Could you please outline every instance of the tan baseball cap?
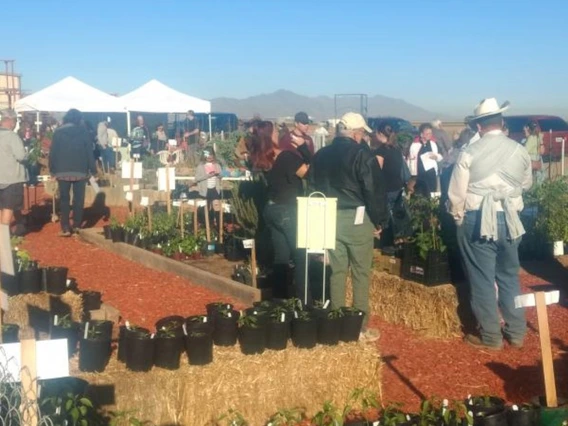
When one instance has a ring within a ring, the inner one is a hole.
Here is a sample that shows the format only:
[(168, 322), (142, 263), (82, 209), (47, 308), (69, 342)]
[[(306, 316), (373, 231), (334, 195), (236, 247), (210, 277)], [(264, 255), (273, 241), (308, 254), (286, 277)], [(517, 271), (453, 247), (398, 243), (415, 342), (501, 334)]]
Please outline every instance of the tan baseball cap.
[(361, 114), (350, 112), (344, 115), (339, 121), (344, 125), (346, 130), (352, 130), (363, 129), (369, 133), (372, 133), (372, 129), (368, 126), (363, 116)]

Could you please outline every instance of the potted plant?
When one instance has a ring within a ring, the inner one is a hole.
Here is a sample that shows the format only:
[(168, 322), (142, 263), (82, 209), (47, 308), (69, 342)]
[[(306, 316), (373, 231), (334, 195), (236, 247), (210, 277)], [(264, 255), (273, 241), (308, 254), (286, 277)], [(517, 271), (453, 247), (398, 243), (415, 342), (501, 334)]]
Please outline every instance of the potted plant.
[(237, 323), (240, 316), (239, 312), (232, 309), (223, 308), (217, 311), (214, 316), (214, 328), (213, 337), (215, 345), (222, 346), (232, 346), (236, 344), (238, 333), (238, 325)]
[(126, 323), (120, 326), (119, 329), (118, 345), (117, 358), (120, 362), (126, 363), (127, 357), (127, 336), (131, 333), (137, 333), (142, 331), (149, 332), (149, 330), (135, 325), (131, 325), (127, 320)]
[(269, 320), (267, 326), (267, 335), (266, 348), (274, 350), (281, 350), (286, 349), (288, 340), (290, 337), (290, 327), (292, 315), (282, 306), (278, 306), (270, 311)]
[(6, 324), (2, 324), (2, 342), (5, 343), (15, 343), (19, 342), (19, 326), (16, 324), (12, 324), (4, 323)]
[(507, 425), (507, 415), (505, 409), (505, 402), (503, 399), (493, 396), (486, 395), (482, 396), (468, 397), (465, 403), (468, 412), (471, 412), (473, 416), (473, 424), (477, 425), (498, 426), (502, 424)]
[(363, 426), (370, 425), (379, 420), (380, 408), (380, 404), (375, 395), (367, 389), (359, 388), (353, 391), (349, 397), (348, 402), (344, 410), (345, 414), (345, 425), (354, 426)]
[(343, 310), (339, 309), (335, 309), (328, 312), (318, 320), (318, 343), (328, 345), (337, 345), (340, 339), (341, 333), (341, 329), (344, 316)]
[(16, 249), (16, 261), (19, 285), (19, 292), (23, 294), (32, 293), (39, 293), (42, 289), (42, 271), (38, 266), (37, 262), (33, 261), (27, 251), (20, 249)]
[(344, 413), (337, 407), (329, 401), (325, 401), (323, 409), (316, 413), (312, 419), (312, 425), (317, 426), (343, 426), (344, 418)]
[(188, 335), (186, 339), (186, 349), (190, 366), (191, 365), (205, 365), (211, 363), (213, 359), (213, 339), (211, 333), (201, 329), (193, 329), (192, 331), (188, 330)]
[(520, 405), (513, 405), (508, 411), (507, 416), (508, 424), (511, 426), (536, 426), (538, 422), (538, 408), (531, 404), (522, 404)]
[(242, 353), (246, 355), (259, 354), (264, 352), (266, 344), (266, 330), (265, 325), (260, 322), (257, 315), (253, 315), (245, 314), (240, 317), (238, 321), (239, 329), (239, 340)]
[(68, 268), (64, 267), (53, 266), (51, 267), (47, 267), (44, 269), (45, 273), (46, 291), (52, 294), (59, 295), (64, 294), (67, 290), (67, 282)]
[(285, 426), (298, 425), (305, 420), (305, 410), (301, 408), (294, 408), (290, 409), (282, 409), (278, 410), (275, 414), (271, 416), (266, 426)]
[(564, 241), (568, 240), (568, 180), (564, 177), (558, 178), (543, 182), (536, 191), (537, 207), (538, 216), (536, 222), (536, 227), (542, 231), (552, 245), (553, 256), (560, 256), (564, 254)]
[(125, 233), (124, 229), (121, 223), (114, 217), (112, 217), (110, 223), (110, 228), (111, 238), (113, 243), (119, 242), (123, 242), (125, 237), (124, 235)]
[(125, 336), (126, 346), (126, 366), (129, 370), (139, 372), (146, 372), (151, 370), (154, 361), (155, 347), (155, 342), (154, 335), (152, 334), (146, 329), (139, 328), (139, 329), (129, 331)]
[(90, 290), (86, 290), (80, 292), (83, 302), (83, 309), (85, 313), (92, 310), (97, 310), (101, 308), (102, 301), (101, 300), (102, 295), (101, 292)]
[[(177, 327), (178, 322), (172, 321), (160, 326), (157, 330), (155, 341), (155, 349), (154, 364), (155, 366), (171, 370), (175, 370), (179, 368), (180, 364), (180, 358), (184, 344), (182, 327)], [(183, 322), (178, 323), (183, 325)]]
[(52, 324), (51, 331), (51, 339), (67, 339), (68, 351), (69, 357), (72, 357), (75, 352), (77, 348), (77, 344), (79, 339), (79, 325), (71, 320), (70, 315), (68, 314), (61, 317), (55, 316)]
[(229, 303), (225, 302), (214, 302), (206, 305), (207, 315), (209, 318), (210, 322), (214, 321), (216, 314), (217, 311), (224, 309), (228, 310), (232, 310), (233, 309), (233, 305)]
[(213, 330), (213, 327), (207, 315), (195, 315), (187, 318), (185, 324), (187, 333), (190, 333), (192, 331), (202, 331), (207, 332), (211, 334)]
[(104, 225), (103, 228), (103, 234), (106, 240), (112, 240), (112, 236), (111, 227), (110, 225)]
[(354, 307), (343, 307), (341, 309), (344, 315), (341, 322), (340, 333), (340, 340), (344, 342), (351, 342), (358, 341), (360, 335), (365, 314), (363, 311)]
[(411, 199), (410, 205), (413, 227), (415, 234), (410, 243), (405, 244), (401, 271), (404, 279), (413, 280), (428, 285), (444, 284), (450, 282), (450, 271), (447, 250), (441, 235), (440, 207), (438, 198), (416, 196)]
[(391, 404), (384, 409), (380, 417), (379, 424), (386, 426), (396, 426), (411, 425), (411, 416), (405, 413), (401, 409), (401, 404)]
[(292, 331), (291, 335), (294, 346), (308, 349), (315, 347), (317, 342), (317, 334), (318, 324), (316, 319), (308, 311), (295, 311), (292, 321)]
[(103, 372), (109, 360), (111, 352), (111, 339), (107, 332), (100, 323), (92, 323), (87, 322), (80, 340), (79, 361), (79, 370), (86, 372)]
[(159, 330), (165, 327), (169, 330), (174, 331), (177, 336), (183, 336), (183, 325), (185, 321), (184, 317), (177, 315), (173, 315), (162, 318), (155, 323), (156, 330)]

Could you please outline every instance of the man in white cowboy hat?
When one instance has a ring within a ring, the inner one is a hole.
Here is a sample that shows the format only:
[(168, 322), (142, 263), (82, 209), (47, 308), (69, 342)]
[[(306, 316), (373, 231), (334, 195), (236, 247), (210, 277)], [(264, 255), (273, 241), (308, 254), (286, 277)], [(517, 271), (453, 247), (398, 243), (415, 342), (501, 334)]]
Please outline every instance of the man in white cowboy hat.
[(378, 237), (383, 226), (388, 218), (386, 207), (386, 193), (377, 161), (364, 141), (365, 135), (372, 132), (361, 114), (350, 112), (343, 116), (337, 126), (337, 134), (332, 143), (318, 151), (312, 160), (309, 177), (311, 186), (328, 197), (337, 198), (337, 209), (336, 244), (335, 249), (329, 252), (331, 271), (330, 284), (331, 302), (333, 309), (345, 306), (346, 300), (345, 292), (347, 275), (351, 272), (353, 292), (353, 306), (365, 312), (363, 338), (370, 341), (379, 337), (375, 330), (366, 327), (369, 315), (369, 285), (373, 254), (374, 236)]
[[(532, 186), (531, 161), (526, 149), (502, 133), (502, 112), (509, 108), (507, 103), (500, 106), (493, 97), (482, 101), (475, 109), (473, 118), (481, 139), (468, 145), (460, 154), (451, 177), (449, 192), (450, 211), (458, 226), (457, 239), (469, 281), (471, 294), (471, 307), (479, 325), (480, 337), (467, 334), (464, 341), (476, 347), (499, 350), (503, 347), (503, 336), (512, 347), (521, 348), (526, 331), (526, 321), (523, 309), (515, 309), (514, 298), (520, 294), (518, 246), (525, 231), (519, 218), (519, 213), (523, 208), (522, 192)], [(501, 329), (499, 310), (506, 323)], [(496, 295), (495, 284), (498, 288), (499, 300)]]

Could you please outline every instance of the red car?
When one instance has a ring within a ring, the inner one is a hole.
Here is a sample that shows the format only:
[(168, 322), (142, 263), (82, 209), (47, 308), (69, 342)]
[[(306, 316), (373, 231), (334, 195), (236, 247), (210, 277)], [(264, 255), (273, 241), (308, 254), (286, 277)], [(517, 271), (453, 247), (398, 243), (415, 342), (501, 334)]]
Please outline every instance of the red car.
[(560, 159), (562, 148), (562, 141), (565, 140), (565, 155), (568, 154), (568, 123), (560, 117), (545, 115), (519, 115), (515, 116), (505, 116), (504, 120), (509, 130), (509, 136), (516, 141), (521, 142), (525, 138), (523, 129), (526, 124), (532, 121), (537, 121), (543, 135), (545, 152), (543, 156), (546, 159), (552, 157), (552, 159)]

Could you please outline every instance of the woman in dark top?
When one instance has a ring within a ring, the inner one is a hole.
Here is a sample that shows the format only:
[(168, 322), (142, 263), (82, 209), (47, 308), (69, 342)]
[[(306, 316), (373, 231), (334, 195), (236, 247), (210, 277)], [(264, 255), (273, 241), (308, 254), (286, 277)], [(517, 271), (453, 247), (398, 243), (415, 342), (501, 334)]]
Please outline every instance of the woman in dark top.
[(383, 231), (381, 238), (381, 245), (384, 247), (393, 246), (395, 238), (393, 227), (393, 220), (392, 213), (395, 202), (400, 195), (405, 184), (404, 179), (405, 177), (403, 172), (404, 162), (402, 152), (396, 143), (396, 134), (390, 125), (386, 124), (376, 129), (374, 137), (376, 147), (373, 151), (381, 168), (386, 188), (389, 215), (390, 219), (388, 225)]
[[(264, 172), (268, 187), (268, 203), (264, 211), (264, 217), (270, 232), (274, 251), (273, 272), (273, 298), (286, 298), (291, 296), (288, 292), (288, 284), (292, 279), (292, 272), (289, 264), (292, 259), (295, 265), (294, 279), (297, 296), (303, 298), (305, 291), (305, 251), (296, 248), (296, 226), (297, 216), (296, 197), (301, 196), (303, 192), (302, 178), (307, 174), (310, 158), (310, 153), (305, 144), (303, 139), (293, 139), (293, 144), (301, 155), (288, 151), (281, 151), (278, 147), (278, 131), (272, 122), (264, 121), (259, 123), (251, 142), (251, 161), (255, 170)], [(308, 304), (311, 304), (311, 295), (308, 290)]]

